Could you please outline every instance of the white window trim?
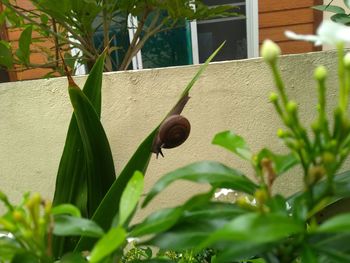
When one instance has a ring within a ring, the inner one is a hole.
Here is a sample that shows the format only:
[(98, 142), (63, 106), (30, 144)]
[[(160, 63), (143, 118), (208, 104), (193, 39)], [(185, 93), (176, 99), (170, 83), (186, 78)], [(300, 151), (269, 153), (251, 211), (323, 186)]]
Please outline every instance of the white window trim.
[[(247, 39), (247, 57), (250, 58), (259, 57), (259, 36), (258, 13), (258, 0), (246, 0), (246, 17)], [(198, 42), (197, 21), (191, 21), (191, 34), (192, 48), (193, 64), (199, 64), (199, 55)], [(231, 20), (240, 19), (235, 17), (233, 18), (226, 18)]]
[(259, 34), (258, 13), (258, 0), (247, 0), (246, 7), (246, 13), (247, 21), (246, 19), (247, 35), (247, 46), (248, 58), (252, 58), (260, 56), (259, 55)]
[[(137, 17), (133, 16), (130, 14), (129, 13), (128, 20), (128, 25), (129, 39), (130, 43), (132, 42), (137, 29), (138, 20)], [(143, 69), (142, 57), (141, 50), (139, 50), (139, 51), (132, 59), (133, 70), (134, 69)]]

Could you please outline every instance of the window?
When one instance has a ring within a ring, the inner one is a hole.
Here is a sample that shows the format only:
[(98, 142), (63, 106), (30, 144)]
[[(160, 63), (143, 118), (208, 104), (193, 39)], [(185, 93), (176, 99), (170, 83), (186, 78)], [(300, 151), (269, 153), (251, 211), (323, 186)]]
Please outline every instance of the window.
[[(133, 59), (131, 68), (136, 69), (196, 64), (204, 62), (209, 55), (225, 40), (226, 44), (223, 49), (214, 60), (218, 61), (256, 57), (258, 56), (258, 0), (204, 0), (203, 2), (209, 6), (226, 5), (231, 5), (239, 8), (233, 11), (244, 15), (241, 17), (231, 17), (197, 21), (186, 22), (172, 30), (166, 31), (159, 33), (147, 41), (142, 49)], [(113, 34), (117, 35), (116, 41), (123, 42), (118, 44), (124, 48), (115, 52), (113, 59), (114, 65), (118, 65), (123, 55), (123, 49), (126, 50), (134, 35), (137, 18), (129, 16), (127, 23), (129, 28), (127, 37), (125, 29), (119, 28), (113, 28)], [(101, 39), (98, 32), (95, 36), (95, 43), (101, 43)]]

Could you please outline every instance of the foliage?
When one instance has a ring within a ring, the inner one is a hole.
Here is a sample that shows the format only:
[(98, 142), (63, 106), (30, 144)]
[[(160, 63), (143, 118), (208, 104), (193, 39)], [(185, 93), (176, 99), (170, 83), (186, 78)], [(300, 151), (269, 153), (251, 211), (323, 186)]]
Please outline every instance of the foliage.
[[(250, 163), (254, 169), (257, 185), (238, 171), (214, 162), (199, 162), (174, 171), (162, 177), (151, 189), (145, 198), (143, 205), (147, 205), (156, 195), (160, 193), (170, 184), (180, 179), (190, 180), (200, 183), (209, 183), (211, 188), (208, 192), (193, 197), (183, 205), (158, 211), (152, 214), (131, 230), (132, 237), (152, 235), (140, 244), (157, 246), (163, 249), (179, 251), (191, 250), (195, 253), (207, 247), (216, 250), (211, 262), (245, 262), (249, 260), (260, 262), (348, 262), (350, 258), (350, 250), (342, 244), (349, 243), (350, 231), (349, 225), (350, 213), (336, 215), (322, 222), (317, 220), (317, 214), (334, 201), (349, 196), (349, 174), (335, 175), (350, 153), (350, 120), (348, 111), (350, 74), (350, 58), (348, 54), (344, 56), (343, 45), (338, 43), (339, 65), (339, 102), (333, 110), (334, 116), (332, 125), (327, 113), (326, 85), (327, 71), (322, 65), (316, 68), (314, 75), (318, 90), (317, 118), (311, 123), (309, 128), (300, 120), (297, 103), (289, 98), (277, 64), (280, 51), (279, 47), (271, 41), (266, 41), (263, 45), (261, 53), (271, 69), (277, 90), (270, 95), (270, 100), (286, 129), (279, 129), (277, 133), (291, 153), (282, 155), (274, 153), (268, 149), (264, 149), (257, 153), (252, 153), (242, 137), (230, 131), (222, 132), (215, 136), (213, 143), (222, 147)], [(301, 167), (303, 174), (304, 190), (295, 195), (286, 197), (273, 192), (274, 182), (283, 174), (297, 165)], [(219, 187), (242, 193), (233, 204), (212, 200), (212, 195)]]
[[(31, 68), (48, 68), (53, 70), (51, 74), (55, 72), (64, 73), (59, 54), (63, 50), (65, 62), (73, 71), (78, 64), (87, 64), (89, 71), (103, 50), (107, 50), (104, 71), (111, 71), (117, 67), (121, 70), (127, 70), (132, 59), (148, 40), (157, 33), (183, 25), (185, 21), (196, 19), (209, 19), (214, 17), (238, 15), (233, 11), (233, 6), (221, 6), (210, 8), (200, 0), (152, 0), (132, 1), (126, 0), (32, 0), (28, 1), (36, 8), (32, 9), (26, 8), (16, 1), (0, 0), (6, 8), (0, 13), (0, 25), (6, 21), (13, 27), (23, 29), (19, 41), (19, 47), (12, 53), (12, 45), (3, 40), (0, 48), (1, 66), (13, 70), (14, 65), (22, 66), (20, 70)], [(136, 28), (133, 40), (127, 47), (123, 47), (121, 36), (128, 36), (128, 21), (130, 15), (138, 19), (137, 25), (131, 25)], [(47, 61), (41, 65), (30, 62), (30, 51), (44, 53), (47, 57)], [(117, 51), (124, 54), (120, 65), (115, 65), (111, 58)], [(94, 37), (97, 33), (102, 36), (102, 44), (94, 43)], [(76, 55), (71, 54), (72, 49), (80, 50)], [(52, 40), (49, 48), (43, 42)], [(120, 32), (116, 35), (113, 30)]]
[[(103, 263), (122, 262), (178, 262), (255, 262), (263, 263), (306, 262), (350, 262), (350, 251), (348, 245), (350, 238), (350, 213), (344, 213), (319, 221), (316, 215), (331, 203), (350, 196), (350, 173), (337, 174), (350, 152), (350, 120), (349, 116), (350, 54), (344, 55), (343, 45), (338, 42), (338, 54), (339, 100), (333, 111), (333, 119), (328, 118), (327, 112), (326, 67), (318, 66), (314, 73), (318, 91), (317, 117), (308, 127), (299, 117), (298, 104), (289, 98), (278, 65), (279, 47), (271, 41), (265, 41), (261, 52), (272, 72), (277, 91), (271, 93), (270, 100), (285, 127), (276, 133), (290, 151), (286, 154), (277, 154), (266, 148), (256, 153), (252, 152), (243, 138), (231, 131), (220, 132), (213, 138), (213, 144), (220, 146), (248, 162), (254, 170), (255, 182), (243, 173), (218, 162), (204, 161), (194, 163), (170, 172), (158, 180), (143, 200), (142, 206), (146, 206), (167, 187), (178, 180), (186, 180), (209, 185), (209, 190), (193, 196), (182, 205), (156, 211), (137, 224), (130, 223), (141, 200), (144, 183), (144, 176), (150, 157), (150, 150), (159, 126), (144, 140), (119, 176), (113, 183), (101, 201), (100, 194), (87, 194), (92, 200), (87, 199), (86, 207), (93, 207), (100, 199), (100, 204), (92, 216), (88, 213), (89, 218), (82, 218), (79, 209), (72, 205), (59, 202), (52, 209), (50, 202), (43, 201), (39, 195), (26, 196), (19, 206), (12, 205), (4, 194), (0, 192), (0, 199), (8, 210), (0, 219), (0, 231), (7, 233), (0, 238), (0, 260), (14, 262), (99, 262)], [(92, 97), (87, 96), (88, 86), (81, 91), (68, 74), (70, 96), (74, 110), (73, 118), (76, 122), (76, 130), (67, 141), (80, 140), (84, 155), (81, 162), (87, 176), (97, 177), (90, 180), (98, 180), (100, 157), (95, 155), (101, 148), (108, 155), (108, 144), (99, 119), (98, 106), (100, 86)], [(274, 192), (275, 181), (288, 172), (292, 175), (297, 164), (301, 167), (304, 189), (289, 198)], [(241, 193), (233, 203), (213, 199), (214, 193), (220, 188)], [(174, 109), (189, 92), (195, 82), (216, 53), (214, 53), (203, 66), (185, 89)], [(102, 74), (102, 57), (87, 83)], [(131, 238), (137, 247), (126, 252), (126, 247)], [(154, 246), (161, 249), (159, 253), (154, 255), (149, 246)], [(85, 192), (83, 185), (73, 190)], [(84, 166), (87, 159), (93, 163)], [(62, 241), (59, 236), (70, 237)], [(89, 138), (96, 135), (94, 142)], [(101, 184), (96, 183), (96, 187), (100, 188)]]
[[(331, 20), (338, 23), (346, 25), (350, 25), (350, 13), (347, 13), (345, 9), (344, 11), (344, 8), (336, 5), (332, 5), (333, 0), (332, 0), (326, 5), (319, 5), (313, 6), (314, 9), (322, 11), (334, 13), (331, 17)], [(350, 9), (350, 2), (347, 0), (343, 0), (345, 6), (349, 9)]]

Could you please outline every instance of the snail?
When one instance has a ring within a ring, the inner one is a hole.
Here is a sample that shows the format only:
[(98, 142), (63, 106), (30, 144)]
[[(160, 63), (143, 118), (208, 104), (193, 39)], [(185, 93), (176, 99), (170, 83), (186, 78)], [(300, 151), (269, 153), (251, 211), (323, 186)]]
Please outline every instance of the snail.
[(188, 95), (185, 95), (179, 102), (168, 115), (166, 119), (160, 125), (157, 133), (153, 142), (152, 148), (152, 152), (155, 152), (157, 159), (159, 154), (164, 157), (162, 150), (162, 148), (168, 149), (169, 148), (174, 148), (184, 143), (188, 137), (190, 133), (191, 127), (190, 122), (184, 117), (180, 115), (181, 112), (189, 99)]

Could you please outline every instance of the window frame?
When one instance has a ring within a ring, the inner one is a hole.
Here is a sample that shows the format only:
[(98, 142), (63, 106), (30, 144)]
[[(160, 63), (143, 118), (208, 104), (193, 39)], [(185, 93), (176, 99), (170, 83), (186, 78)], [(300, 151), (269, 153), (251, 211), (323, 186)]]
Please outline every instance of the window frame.
[[(247, 58), (253, 58), (259, 56), (259, 36), (258, 13), (258, 0), (245, 0), (246, 12), (246, 28), (247, 36), (246, 34), (247, 40)], [(190, 22), (192, 47), (193, 64), (199, 64), (199, 55), (198, 40), (197, 25), (197, 21), (195, 20)], [(238, 18), (233, 17), (231, 18), (222, 18), (225, 19), (234, 20)], [(237, 5), (236, 3), (231, 5)], [(237, 19), (243, 19), (242, 17)]]

